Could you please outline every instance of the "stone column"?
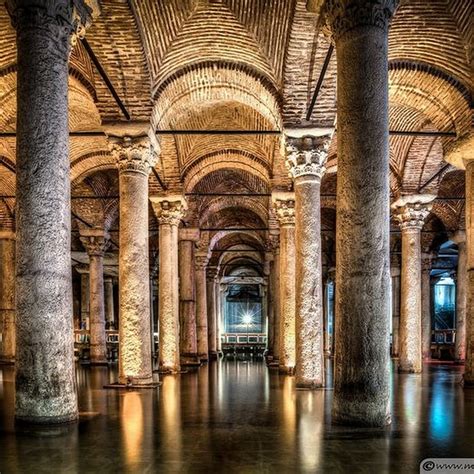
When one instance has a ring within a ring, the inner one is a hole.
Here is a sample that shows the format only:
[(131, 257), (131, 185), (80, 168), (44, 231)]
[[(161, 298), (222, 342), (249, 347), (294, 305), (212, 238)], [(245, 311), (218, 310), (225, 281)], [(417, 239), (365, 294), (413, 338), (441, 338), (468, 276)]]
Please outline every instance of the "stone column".
[(432, 328), (431, 305), (431, 275), (432, 260), (433, 256), (429, 254), (422, 254), (421, 261), (421, 305), (422, 337), (422, 360), (431, 360), (431, 336)]
[(294, 374), (296, 360), (295, 313), (296, 308), (295, 291), (295, 279), (296, 275), (295, 268), (295, 202), (293, 193), (272, 192), (272, 200), (280, 226), (280, 326), (279, 369), (281, 373)]
[(273, 254), (271, 251), (271, 247), (269, 244), (269, 250), (265, 252), (264, 270), (264, 274), (268, 282), (267, 287), (266, 297), (267, 317), (267, 356), (273, 357), (274, 331), (273, 332), (274, 324), (273, 293), (272, 282), (273, 262)]
[(148, 176), (155, 161), (155, 156), (148, 137), (110, 137), (111, 149), (118, 163), (119, 173), (120, 206), (119, 233), (119, 302), (120, 307), (119, 328), (119, 382), (123, 384), (144, 385), (152, 383), (152, 369), (151, 356), (149, 270), (148, 213)]
[(15, 234), (11, 231), (0, 231), (0, 331), (1, 335), (0, 346), (0, 363), (13, 363), (15, 359), (15, 283)]
[(466, 226), (466, 249), (467, 253), (466, 270), (466, 321), (465, 325), (466, 335), (465, 361), (464, 384), (465, 387), (474, 387), (474, 161), (470, 156), (471, 160), (465, 164), (466, 168), (465, 178), (466, 180), (466, 189), (465, 194), (466, 198), (465, 209), (466, 214), (465, 218)]
[(218, 358), (222, 353), (222, 344), (221, 340), (222, 328), (222, 297), (221, 286), (220, 281), (217, 275), (215, 283), (215, 290), (216, 324), (216, 349)]
[(207, 308), (208, 330), (208, 350), (210, 359), (217, 359), (217, 323), (216, 319), (217, 313), (215, 303), (215, 278), (217, 274), (217, 269), (213, 268), (208, 268), (207, 273), (207, 284), (206, 288)]
[(272, 250), (273, 256), (271, 267), (269, 291), (271, 294), (273, 310), (273, 327), (268, 329), (271, 331), (273, 337), (272, 350), (271, 355), (275, 365), (278, 363), (280, 351), (280, 323), (281, 319), (280, 302), (280, 250), (279, 231), (275, 230), (270, 231), (269, 240), (269, 246)]
[(400, 267), (391, 265), (392, 299), (392, 357), (398, 358), (399, 354), (399, 336), (400, 314)]
[(199, 229), (193, 228), (183, 228), (179, 230), (179, 269), (180, 291), (180, 337), (181, 365), (188, 366), (195, 366), (201, 364), (197, 352), (196, 303), (195, 278), (194, 263), (194, 252), (195, 244), (199, 239)]
[(329, 0), (325, 5), (326, 16), (333, 33), (337, 55), (337, 101), (338, 105), (337, 142), (338, 167), (337, 194), (335, 350), (333, 419), (340, 423), (371, 426), (381, 426), (390, 422), (389, 312), (390, 296), (389, 247), (389, 193), (388, 112), (388, 25), (397, 0)]
[(37, 423), (55, 423), (75, 420), (78, 415), (74, 368), (72, 301), (70, 197), (70, 174), (68, 112), (68, 62), (73, 34), (90, 21), (90, 11), (82, 1), (58, 0), (8, 0), (7, 6), (17, 33), (17, 97), (16, 190), (16, 349), (16, 416), (19, 420)]
[(81, 276), (81, 298), (80, 302), (81, 312), (81, 329), (85, 328), (85, 329), (89, 330), (90, 301), (89, 300), (90, 293), (89, 286), (89, 269), (83, 265), (75, 267)]
[(108, 247), (110, 242), (108, 233), (101, 229), (84, 229), (80, 231), (81, 241), (89, 256), (89, 285), (90, 295), (89, 299), (90, 303), (90, 363), (94, 365), (100, 365), (107, 364), (107, 354), (105, 324), (105, 309), (104, 290), (103, 267), (103, 259), (105, 252)]
[(114, 308), (113, 285), (113, 278), (109, 277), (105, 277), (104, 281), (105, 295), (105, 318), (108, 325), (110, 329), (115, 328), (115, 317)]
[(325, 164), (331, 135), (317, 136), (304, 135), (298, 138), (287, 137), (287, 165), (294, 180), (295, 196), (296, 276), (296, 387), (312, 389), (324, 387), (324, 333), (321, 242), (320, 189), (321, 179), (325, 172)]
[(179, 275), (178, 252), (178, 228), (187, 208), (185, 199), (181, 196), (167, 196), (169, 197), (151, 198), (152, 204), (160, 226), (159, 231), (159, 360), (160, 371), (164, 373), (176, 373), (180, 371), (179, 330)]
[(400, 341), (398, 368), (399, 372), (418, 373), (422, 372), (422, 323), (421, 284), (421, 230), (425, 220), (429, 213), (434, 195), (410, 195), (401, 197), (391, 206), (395, 213), (395, 217), (400, 223), (402, 235), (401, 282), (400, 325), (399, 333)]
[(206, 283), (206, 270), (208, 259), (207, 253), (200, 252), (196, 252), (195, 257), (196, 296), (196, 314), (197, 336), (197, 344), (198, 356), (201, 361), (208, 361), (209, 357), (208, 342), (207, 300), (206, 291), (207, 293)]
[(466, 233), (463, 231), (458, 231), (450, 238), (458, 246), (458, 259), (456, 279), (456, 326), (455, 349), (455, 361), (459, 363), (464, 362), (466, 353), (466, 293), (467, 273), (466, 266), (467, 262), (466, 241)]

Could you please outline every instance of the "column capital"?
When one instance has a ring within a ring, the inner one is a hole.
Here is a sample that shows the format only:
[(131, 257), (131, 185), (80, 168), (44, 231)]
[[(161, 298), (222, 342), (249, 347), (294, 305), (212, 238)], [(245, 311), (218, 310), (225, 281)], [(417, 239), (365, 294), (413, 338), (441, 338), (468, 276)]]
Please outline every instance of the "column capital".
[(180, 221), (184, 216), (187, 209), (187, 204), (185, 198), (180, 195), (170, 196), (158, 197), (151, 197), (150, 199), (154, 211), (160, 225), (164, 225), (179, 226)]
[(294, 227), (295, 223), (295, 197), (294, 193), (286, 192), (272, 192), (272, 201), (275, 211), (275, 213), (281, 227)]
[(109, 147), (117, 162), (120, 173), (138, 173), (148, 175), (156, 163), (156, 153), (152, 144), (148, 136), (131, 137), (127, 136), (121, 137), (109, 136)]
[(394, 212), (394, 217), (399, 223), (402, 230), (421, 230), (424, 224), (426, 218), (430, 213), (432, 206), (432, 202), (436, 196), (429, 194), (422, 194), (418, 195), (408, 195), (400, 197), (397, 201), (393, 203), (391, 207)]
[(200, 232), (199, 228), (180, 228), (178, 232), (179, 240), (182, 241), (187, 241), (198, 242), (200, 239)]
[(310, 135), (296, 136), (291, 136), (287, 133), (286, 140), (286, 150), (287, 154), (286, 165), (290, 174), (294, 179), (297, 184), (297, 178), (304, 176), (313, 177), (320, 181), (326, 170), (325, 165), (327, 158), (328, 150), (332, 135), (329, 134), (321, 136)]
[(80, 232), (80, 239), (87, 252), (89, 256), (96, 256), (103, 257), (110, 243), (110, 237), (108, 233), (102, 229), (81, 229)]
[(195, 268), (197, 271), (202, 270), (206, 271), (207, 264), (209, 259), (207, 253), (202, 253), (200, 252), (195, 254)]
[(54, 42), (61, 53), (68, 54), (70, 50), (70, 46), (75, 44), (78, 38), (84, 37), (86, 28), (91, 25), (93, 18), (97, 17), (100, 13), (100, 8), (97, 0), (64, 0), (60, 1), (42, 0), (36, 0), (33, 2), (27, 2), (20, 0), (7, 0), (6, 3), (7, 10), (11, 18), (12, 26), (21, 34), (25, 31), (33, 29), (40, 30)]
[(375, 27), (387, 32), (392, 17), (400, 0), (327, 0), (324, 6), (324, 14), (327, 22), (335, 38), (341, 37), (353, 29), (360, 27)]

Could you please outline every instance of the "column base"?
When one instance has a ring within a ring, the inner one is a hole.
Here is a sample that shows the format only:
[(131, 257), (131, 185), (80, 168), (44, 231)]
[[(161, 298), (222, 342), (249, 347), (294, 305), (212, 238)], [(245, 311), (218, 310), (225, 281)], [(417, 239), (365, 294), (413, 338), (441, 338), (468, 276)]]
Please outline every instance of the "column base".
[(294, 375), (295, 373), (295, 367), (291, 367), (279, 365), (279, 372), (280, 374), (289, 375)]
[(89, 362), (85, 362), (89, 364), (87, 365), (96, 366), (107, 366), (109, 365), (109, 361), (107, 360), (101, 359), (103, 360), (90, 360)]
[(199, 357), (195, 354), (184, 354), (186, 355), (181, 355), (180, 360), (180, 365), (184, 367), (197, 367), (201, 365), (201, 363)]
[(218, 358), (218, 352), (216, 351), (211, 351), (209, 355), (209, 360), (217, 360)]
[(209, 358), (208, 354), (201, 354), (198, 356), (201, 362), (201, 363), (205, 363), (208, 362)]
[(313, 390), (324, 389), (324, 384), (313, 381), (296, 381), (295, 386), (297, 390)]
[(78, 412), (60, 416), (53, 416), (49, 417), (45, 416), (36, 417), (32, 416), (27, 416), (15, 415), (15, 422), (21, 425), (61, 425), (74, 423), (78, 421), (79, 416)]
[(154, 389), (158, 387), (163, 383), (159, 382), (154, 382), (147, 384), (122, 384), (118, 382), (117, 383), (109, 384), (103, 386), (103, 388), (108, 389)]
[(397, 369), (398, 373), (403, 374), (420, 374), (422, 373), (422, 369), (418, 369), (407, 367), (403, 367), (399, 366)]
[(142, 377), (134, 377), (130, 376), (128, 377), (124, 376), (120, 376), (118, 382), (111, 384), (112, 385), (135, 386), (145, 386), (156, 383), (153, 379), (153, 376), (146, 377), (140, 378)]
[(5, 357), (4, 358), (0, 358), (0, 365), (14, 365), (15, 363), (15, 358), (11, 358)]
[(178, 367), (164, 367), (160, 366), (158, 370), (158, 373), (164, 375), (173, 375), (181, 373), (181, 369), (178, 365)]
[(273, 360), (269, 361), (267, 359), (267, 366), (273, 368), (279, 368), (280, 364), (278, 359), (274, 358)]

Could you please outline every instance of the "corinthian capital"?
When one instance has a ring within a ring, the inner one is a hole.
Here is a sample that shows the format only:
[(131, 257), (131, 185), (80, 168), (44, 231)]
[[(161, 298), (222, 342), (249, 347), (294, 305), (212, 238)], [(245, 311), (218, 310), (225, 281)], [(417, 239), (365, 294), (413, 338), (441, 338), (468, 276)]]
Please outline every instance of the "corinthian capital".
[(331, 135), (315, 136), (306, 135), (301, 137), (293, 137), (287, 136), (287, 157), (286, 164), (291, 176), (295, 179), (302, 176), (314, 176), (320, 180), (326, 171), (325, 165), (327, 158), (327, 154), (331, 138)]
[(83, 37), (86, 29), (91, 24), (93, 17), (99, 16), (99, 5), (97, 0), (36, 0), (32, 1), (18, 0), (7, 0), (6, 5), (14, 28), (19, 36), (31, 30), (41, 30), (43, 34), (55, 43), (55, 47), (62, 53), (67, 54), (70, 50), (70, 46), (76, 41), (77, 37)]
[(202, 253), (198, 252), (200, 253), (196, 253), (194, 262), (196, 271), (205, 271), (206, 269), (209, 258), (207, 253)]
[(295, 225), (295, 200), (294, 193), (278, 192), (274, 192), (272, 195), (272, 200), (276, 216), (278, 220), (281, 227), (287, 227)]
[(326, 19), (335, 38), (342, 36), (349, 31), (358, 27), (376, 27), (388, 32), (390, 21), (400, 0), (326, 0), (324, 11)]
[(120, 173), (139, 173), (148, 175), (156, 163), (156, 154), (148, 136), (142, 136), (140, 137), (109, 137), (109, 146), (111, 151), (117, 162)]
[(85, 229), (80, 231), (80, 239), (87, 252), (89, 256), (98, 256), (103, 257), (110, 243), (110, 239), (109, 234), (105, 231), (101, 229)]
[(435, 195), (423, 194), (418, 195), (411, 195), (403, 196), (391, 205), (394, 212), (394, 217), (399, 223), (402, 230), (421, 230), (424, 224), (426, 218), (430, 213), (432, 206), (432, 202), (435, 198)]
[(180, 221), (184, 216), (187, 209), (187, 204), (183, 196), (168, 196), (166, 197), (153, 197), (150, 199), (152, 203), (153, 209), (160, 225), (166, 225), (179, 226)]

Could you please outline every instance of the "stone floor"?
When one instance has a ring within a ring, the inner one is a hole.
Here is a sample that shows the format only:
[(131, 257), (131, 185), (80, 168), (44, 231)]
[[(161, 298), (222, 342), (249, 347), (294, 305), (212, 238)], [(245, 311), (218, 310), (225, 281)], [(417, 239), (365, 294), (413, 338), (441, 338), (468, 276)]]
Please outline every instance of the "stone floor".
[(83, 473), (134, 472), (270, 473), (319, 472), (329, 473), (350, 472), (382, 473), (387, 472), (417, 473), (420, 460), (427, 457), (474, 457), (474, 390), (463, 390), (459, 384), (462, 368), (451, 365), (427, 365), (422, 376), (393, 374), (393, 425), (385, 430), (360, 430), (330, 425), (331, 389), (312, 392), (294, 390), (294, 379), (269, 370), (262, 362), (244, 361), (227, 361), (212, 363), (186, 375), (165, 377), (159, 390), (123, 391), (102, 389), (103, 384), (114, 380), (115, 372), (106, 368), (78, 368), (77, 374), (79, 387), (81, 416), (79, 424), (52, 430), (14, 427), (13, 416), (14, 392), (12, 367), (0, 367), (0, 473), (79, 472)]

